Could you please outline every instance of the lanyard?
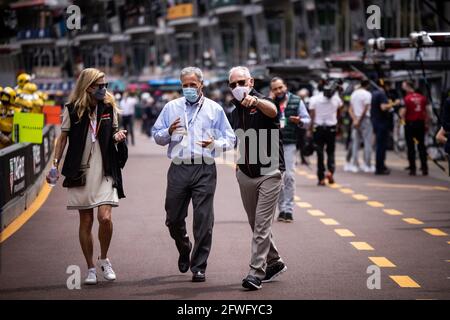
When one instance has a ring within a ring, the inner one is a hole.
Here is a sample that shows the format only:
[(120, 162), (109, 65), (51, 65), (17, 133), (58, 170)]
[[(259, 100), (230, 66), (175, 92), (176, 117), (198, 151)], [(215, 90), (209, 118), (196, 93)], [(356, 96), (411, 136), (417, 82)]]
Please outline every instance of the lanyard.
[(204, 96), (200, 99), (199, 103), (199, 107), (198, 105), (197, 109), (194, 114), (190, 122), (188, 120), (187, 113), (187, 109), (185, 104), (184, 110), (185, 122), (187, 132), (191, 126), (192, 126), (195, 121), (196, 118), (199, 112), (203, 105), (205, 99)]
[(94, 120), (90, 119), (90, 126), (91, 136), (92, 142), (95, 142), (98, 134), (99, 128), (101, 126), (97, 125), (97, 108), (96, 106), (95, 112), (95, 116)]

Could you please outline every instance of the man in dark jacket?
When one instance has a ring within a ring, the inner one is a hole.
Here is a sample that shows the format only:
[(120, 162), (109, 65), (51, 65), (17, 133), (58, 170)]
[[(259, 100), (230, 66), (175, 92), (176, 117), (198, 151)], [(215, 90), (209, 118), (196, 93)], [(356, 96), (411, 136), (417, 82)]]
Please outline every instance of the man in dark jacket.
[(281, 135), (279, 130), (278, 109), (276, 104), (253, 89), (254, 81), (248, 69), (240, 66), (232, 68), (229, 73), (229, 86), (234, 97), (232, 103), (237, 107), (234, 111), (237, 122), (236, 134), (239, 140), (239, 151), (240, 155), (236, 174), (240, 189), (242, 201), (247, 214), (249, 223), (253, 231), (252, 250), (250, 265), (250, 270), (247, 277), (243, 279), (242, 286), (250, 290), (256, 290), (262, 287), (262, 282), (269, 282), (287, 269), (274, 243), (271, 228), (282, 183), (282, 175), (285, 169)]
[[(440, 143), (444, 144), (445, 146), (445, 152), (447, 153), (447, 157), (449, 164), (449, 168), (450, 166), (450, 138), (449, 140), (450, 132), (450, 89), (449, 91), (449, 95), (444, 103), (442, 108), (441, 121), (441, 128), (437, 134), (436, 136), (436, 140)], [(449, 174), (450, 176), (450, 171)]]
[(376, 168), (375, 175), (390, 175), (390, 170), (385, 166), (386, 152), (388, 143), (390, 128), (391, 117), (390, 112), (393, 112), (395, 106), (399, 105), (399, 100), (393, 101), (389, 99), (387, 93), (391, 86), (390, 82), (380, 79), (379, 84), (381, 87), (372, 93), (371, 112), (371, 118), (376, 138)]

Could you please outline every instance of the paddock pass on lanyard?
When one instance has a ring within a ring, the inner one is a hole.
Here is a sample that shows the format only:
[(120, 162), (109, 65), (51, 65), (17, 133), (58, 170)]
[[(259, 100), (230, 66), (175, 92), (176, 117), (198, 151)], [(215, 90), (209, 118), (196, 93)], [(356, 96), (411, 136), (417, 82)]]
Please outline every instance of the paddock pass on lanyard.
[(194, 123), (199, 112), (203, 105), (204, 101), (204, 97), (202, 97), (199, 103), (199, 106), (195, 112), (190, 122), (188, 120), (186, 108), (186, 106), (185, 105), (184, 112), (185, 123), (186, 129), (186, 133), (183, 137), (180, 143), (180, 145), (184, 148), (186, 148), (188, 145), (188, 141), (189, 129)]

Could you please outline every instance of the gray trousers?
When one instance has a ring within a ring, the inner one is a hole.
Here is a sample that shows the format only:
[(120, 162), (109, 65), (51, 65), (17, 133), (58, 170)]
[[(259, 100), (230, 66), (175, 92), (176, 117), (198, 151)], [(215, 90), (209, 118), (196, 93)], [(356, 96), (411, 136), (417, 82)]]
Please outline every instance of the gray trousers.
[(283, 144), (285, 164), (286, 170), (283, 176), (282, 187), (280, 193), (278, 204), (279, 212), (293, 213), (294, 211), (295, 180), (295, 164), (296, 156), (297, 152), (295, 144)]
[(362, 138), (364, 145), (364, 162), (367, 167), (371, 166), (372, 141), (373, 129), (371, 121), (367, 116), (361, 121), (359, 129), (352, 128), (352, 159), (351, 164), (358, 166), (358, 156), (361, 140)]
[(266, 266), (281, 260), (273, 239), (271, 228), (281, 187), (282, 178), (282, 174), (279, 172), (273, 175), (262, 176), (257, 178), (251, 178), (247, 176), (239, 170), (236, 173), (244, 208), (248, 217), (248, 221), (253, 232), (250, 267), (249, 275), (263, 279), (265, 275)]
[(188, 249), (189, 243), (189, 238), (186, 231), (186, 226), (185, 219), (188, 213), (188, 208), (191, 198), (193, 205), (193, 233), (195, 242), (191, 256), (191, 271), (195, 273), (199, 271), (204, 272), (207, 266), (207, 261), (211, 248), (214, 217), (213, 203), (217, 177), (216, 168), (215, 164), (176, 164), (172, 163), (168, 171), (167, 178), (167, 185), (165, 206), (166, 212), (166, 224), (179, 252), (184, 252)]

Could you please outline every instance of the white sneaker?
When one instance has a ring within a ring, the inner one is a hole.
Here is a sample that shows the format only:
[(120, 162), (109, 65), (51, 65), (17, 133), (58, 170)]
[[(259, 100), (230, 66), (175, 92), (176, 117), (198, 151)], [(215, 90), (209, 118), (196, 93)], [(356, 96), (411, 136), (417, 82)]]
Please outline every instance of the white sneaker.
[(355, 164), (350, 164), (348, 167), (348, 172), (357, 173), (359, 172), (359, 170), (358, 166), (354, 165)]
[(104, 278), (109, 281), (113, 281), (116, 280), (116, 275), (108, 258), (104, 259), (104, 260), (99, 258), (97, 263), (100, 269), (102, 270)]
[(350, 170), (351, 163), (347, 162), (345, 163), (343, 168), (344, 172), (349, 172)]
[(84, 284), (89, 285), (95, 285), (97, 284), (97, 280), (96, 269), (94, 268), (90, 268), (92, 269), (88, 269), (88, 274), (85, 280), (84, 279)]
[(373, 173), (375, 172), (375, 168), (374, 166), (370, 166), (370, 167), (365, 164), (362, 167), (363, 172), (368, 173)]

